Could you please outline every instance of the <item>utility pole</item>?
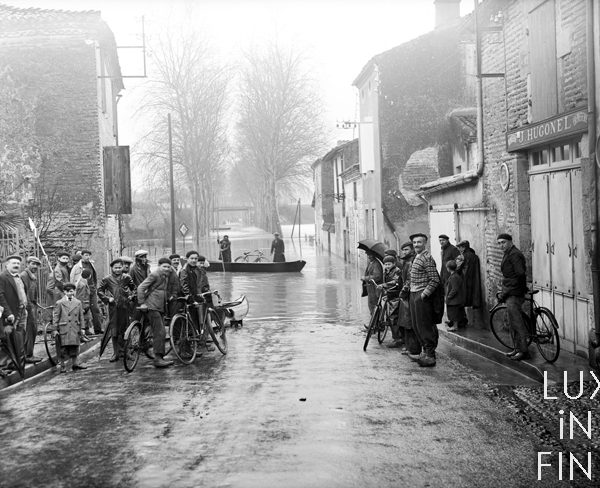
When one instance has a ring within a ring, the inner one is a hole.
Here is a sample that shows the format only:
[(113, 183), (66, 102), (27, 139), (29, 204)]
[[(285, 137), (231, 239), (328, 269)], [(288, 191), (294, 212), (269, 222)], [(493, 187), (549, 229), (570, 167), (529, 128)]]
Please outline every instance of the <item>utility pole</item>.
[(168, 114), (168, 129), (169, 151), (169, 164), (170, 186), (170, 193), (171, 227), (171, 242), (172, 254), (176, 253), (175, 214), (174, 178), (173, 162), (172, 147), (172, 137), (171, 114)]

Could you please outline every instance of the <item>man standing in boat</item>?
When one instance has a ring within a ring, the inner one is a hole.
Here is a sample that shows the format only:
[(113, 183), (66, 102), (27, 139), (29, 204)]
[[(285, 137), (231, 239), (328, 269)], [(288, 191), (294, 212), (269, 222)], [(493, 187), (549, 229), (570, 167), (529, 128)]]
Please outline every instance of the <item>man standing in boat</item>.
[(271, 245), (271, 252), (270, 252), (273, 256), (273, 262), (285, 262), (285, 254), (284, 256), (285, 248), (284, 241), (280, 238), (280, 234), (276, 231), (274, 234), (274, 239)]
[(231, 262), (231, 243), (229, 239), (228, 235), (224, 235), (222, 240), (216, 239), (220, 246), (220, 250), (219, 257), (223, 262)]

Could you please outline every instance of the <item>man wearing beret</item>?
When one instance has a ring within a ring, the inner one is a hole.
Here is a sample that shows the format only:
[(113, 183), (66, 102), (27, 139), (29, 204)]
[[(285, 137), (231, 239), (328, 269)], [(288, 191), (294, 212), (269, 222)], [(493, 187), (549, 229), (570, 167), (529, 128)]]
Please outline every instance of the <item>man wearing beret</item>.
[(497, 295), (498, 299), (505, 302), (507, 306), (507, 311), (509, 318), (509, 325), (514, 334), (515, 349), (507, 354), (512, 360), (520, 360), (529, 358), (527, 343), (527, 329), (521, 316), (521, 310), (527, 290), (526, 277), (526, 261), (523, 254), (513, 243), (511, 235), (503, 233), (498, 235), (497, 242), (504, 253), (501, 263), (501, 270), (503, 277), (501, 285), (501, 290)]
[(29, 256), (27, 259), (27, 268), (20, 274), (21, 278), (27, 289), (28, 302), (27, 305), (27, 324), (25, 334), (25, 340), (24, 344), (25, 352), (25, 361), (28, 363), (36, 363), (42, 361), (42, 359), (33, 355), (35, 342), (37, 335), (37, 318), (38, 296), (38, 271), (42, 263), (36, 256)]
[(418, 340), (422, 350), (420, 355), (409, 354), (410, 359), (416, 360), (421, 367), (431, 367), (436, 365), (436, 351), (439, 335), (434, 316), (434, 307), (432, 295), (440, 285), (440, 280), (434, 259), (426, 248), (428, 237), (424, 234), (418, 233), (410, 236), (416, 255), (411, 266), (409, 282), (410, 293), (409, 304), (413, 330)]
[[(13, 255), (6, 258), (5, 265), (5, 269), (0, 275), (0, 306), (3, 310), (2, 315), (4, 322), (4, 326), (2, 336), (6, 333), (13, 333), (18, 349), (16, 352), (18, 356), (24, 357), (24, 339), (27, 322), (27, 288), (19, 274), (22, 258), (17, 255)], [(0, 368), (6, 367), (10, 361), (3, 351), (0, 357)]]
[(111, 273), (101, 280), (98, 290), (98, 297), (109, 306), (109, 319), (113, 348), (113, 355), (110, 359), (111, 363), (117, 361), (121, 356), (124, 349), (124, 334), (128, 326), (130, 295), (135, 292), (135, 287), (131, 277), (122, 273), (122, 260), (118, 258), (110, 262)]

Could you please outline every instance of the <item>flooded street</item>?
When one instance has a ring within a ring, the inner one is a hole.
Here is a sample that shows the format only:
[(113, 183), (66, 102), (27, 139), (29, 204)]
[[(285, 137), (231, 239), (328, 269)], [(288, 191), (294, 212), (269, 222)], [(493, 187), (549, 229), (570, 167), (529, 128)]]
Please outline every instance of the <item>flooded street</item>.
[(308, 263), (301, 274), (209, 274), (210, 283), (226, 300), (246, 293), (251, 308), (242, 328), (228, 330), (229, 354), (204, 351), (193, 365), (158, 370), (143, 356), (135, 372), (126, 374), (121, 363), (108, 363), (108, 357), (87, 359), (88, 371), (51, 376), (0, 396), (1, 437), (4, 447), (0, 473), (0, 486), (177, 487), (222, 487), (507, 486), (501, 476), (510, 472), (512, 486), (524, 486), (536, 480), (534, 441), (488, 398), (482, 382), (464, 368), (441, 353), (437, 368), (423, 369), (396, 350), (379, 346), (375, 340), (364, 354), (362, 325), (367, 319), (366, 301), (359, 302), (358, 270), (337, 258), (317, 253), (307, 245), (302, 254)]

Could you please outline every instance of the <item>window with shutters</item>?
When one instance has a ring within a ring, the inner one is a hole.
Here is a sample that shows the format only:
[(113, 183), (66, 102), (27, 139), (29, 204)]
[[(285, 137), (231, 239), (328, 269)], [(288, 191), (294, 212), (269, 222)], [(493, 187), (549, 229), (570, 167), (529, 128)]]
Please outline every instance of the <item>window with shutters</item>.
[(528, 16), (528, 27), (530, 74), (530, 89), (532, 122), (542, 120), (558, 114), (557, 52), (556, 43), (556, 9), (555, 0), (547, 0), (545, 1), (530, 1), (530, 10)]

